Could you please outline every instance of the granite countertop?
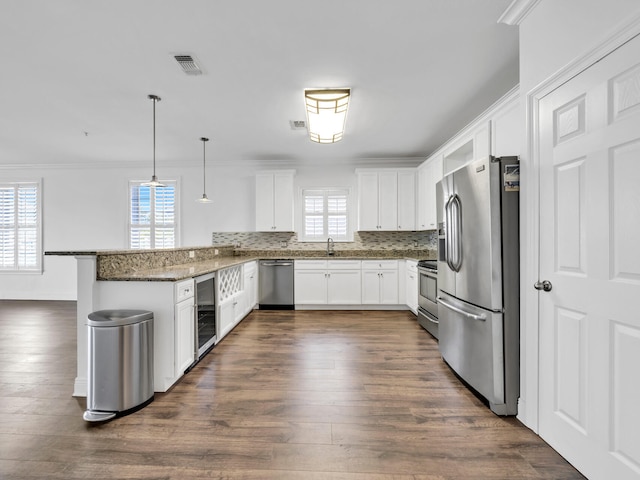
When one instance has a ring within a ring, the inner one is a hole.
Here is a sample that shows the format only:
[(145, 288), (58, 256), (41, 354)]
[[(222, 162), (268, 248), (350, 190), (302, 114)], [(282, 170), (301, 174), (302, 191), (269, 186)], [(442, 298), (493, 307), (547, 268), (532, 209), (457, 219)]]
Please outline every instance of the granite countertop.
[(45, 252), (46, 255), (79, 256), (96, 256), (98, 264), (97, 271), (97, 280), (108, 281), (178, 281), (206, 274), (245, 263), (262, 259), (327, 260), (377, 260), (408, 259), (416, 261), (435, 258), (435, 252), (424, 250), (350, 250), (336, 251), (334, 255), (327, 255), (324, 250), (259, 250), (237, 249), (226, 247), (197, 247), (173, 249), (142, 251), (138, 250), (82, 251), (53, 251)]

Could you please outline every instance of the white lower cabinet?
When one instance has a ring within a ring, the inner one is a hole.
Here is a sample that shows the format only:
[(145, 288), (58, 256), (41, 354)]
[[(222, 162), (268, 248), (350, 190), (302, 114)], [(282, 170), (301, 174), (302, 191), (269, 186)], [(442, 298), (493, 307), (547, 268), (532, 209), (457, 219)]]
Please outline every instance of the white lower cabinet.
[(244, 293), (243, 310), (245, 315), (249, 314), (254, 309), (258, 303), (258, 275), (257, 262), (253, 261), (243, 265)]
[(362, 304), (368, 305), (387, 304), (398, 304), (399, 295), (398, 280), (398, 264), (396, 260), (388, 260), (374, 261), (368, 260), (362, 262)]
[(405, 302), (412, 312), (417, 315), (418, 303), (418, 281), (419, 281), (417, 269), (417, 262), (413, 260), (406, 260), (406, 273), (405, 271), (406, 279), (405, 285), (406, 297)]
[(194, 279), (190, 279), (175, 283), (175, 290), (174, 325), (175, 326), (174, 339), (174, 373), (175, 377), (180, 377), (184, 372), (195, 360), (195, 326)]
[(297, 260), (295, 264), (295, 273), (294, 296), (296, 305), (358, 305), (361, 301), (361, 262), (357, 260)]
[(242, 291), (233, 295), (220, 304), (218, 308), (217, 330), (218, 342), (231, 331), (239, 322), (244, 316), (242, 304)]
[(237, 265), (219, 271), (217, 275), (216, 289), (217, 315), (217, 340), (218, 342), (232, 330), (242, 319), (246, 315), (248, 300), (245, 293), (244, 284), (243, 265)]

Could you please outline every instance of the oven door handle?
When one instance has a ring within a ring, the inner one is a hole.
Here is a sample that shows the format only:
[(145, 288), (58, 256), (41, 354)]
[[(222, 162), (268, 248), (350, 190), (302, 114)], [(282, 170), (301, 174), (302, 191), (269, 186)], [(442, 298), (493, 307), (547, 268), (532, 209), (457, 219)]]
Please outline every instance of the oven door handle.
[(449, 309), (466, 317), (474, 320), (483, 321), (487, 318), (485, 314), (481, 314), (479, 315), (468, 312), (448, 302), (439, 296), (437, 297), (438, 303)]

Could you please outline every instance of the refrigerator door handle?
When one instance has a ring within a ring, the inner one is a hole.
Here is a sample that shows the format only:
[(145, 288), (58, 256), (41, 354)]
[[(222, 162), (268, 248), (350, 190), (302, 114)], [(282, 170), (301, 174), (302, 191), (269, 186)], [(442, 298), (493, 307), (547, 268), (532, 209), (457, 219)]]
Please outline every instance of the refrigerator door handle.
[(487, 317), (484, 313), (479, 315), (468, 312), (456, 306), (449, 303), (441, 297), (437, 296), (438, 303), (451, 310), (473, 320), (485, 321)]
[(461, 203), (458, 195), (454, 194), (451, 198), (449, 204), (451, 228), (452, 233), (453, 233), (451, 241), (451, 249), (453, 253), (450, 266), (455, 272), (459, 272), (462, 264), (461, 226)]
[(449, 197), (446, 203), (444, 208), (445, 212), (445, 260), (450, 269), (455, 270), (451, 261), (453, 233), (452, 228), (452, 222), (451, 209), (450, 209), (452, 197)]

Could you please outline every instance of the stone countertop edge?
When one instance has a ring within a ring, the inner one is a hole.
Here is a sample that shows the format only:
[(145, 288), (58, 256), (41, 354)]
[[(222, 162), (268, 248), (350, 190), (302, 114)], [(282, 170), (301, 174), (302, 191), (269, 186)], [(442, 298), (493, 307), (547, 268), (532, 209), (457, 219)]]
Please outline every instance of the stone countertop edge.
[(424, 259), (435, 259), (435, 252), (429, 252), (423, 255), (415, 255), (419, 252), (407, 251), (405, 255), (400, 256), (398, 251), (385, 254), (381, 251), (376, 251), (368, 255), (350, 255), (346, 251), (341, 255), (334, 256), (313, 254), (301, 256), (299, 252), (295, 255), (291, 255), (286, 252), (272, 251), (268, 253), (263, 252), (259, 255), (244, 254), (222, 257), (216, 259), (186, 264), (162, 267), (134, 272), (117, 274), (106, 277), (98, 277), (97, 280), (102, 281), (179, 281), (207, 274), (238, 265), (263, 259), (319, 260), (411, 260), (418, 261)]

